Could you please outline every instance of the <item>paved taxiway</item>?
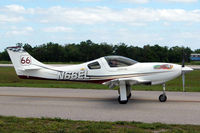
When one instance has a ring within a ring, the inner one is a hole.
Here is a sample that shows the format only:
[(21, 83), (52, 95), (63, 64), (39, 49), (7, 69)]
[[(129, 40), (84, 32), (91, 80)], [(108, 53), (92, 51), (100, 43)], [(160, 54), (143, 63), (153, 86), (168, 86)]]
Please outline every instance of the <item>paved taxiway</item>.
[(130, 121), (153, 122), (171, 123), (184, 124), (200, 124), (200, 93), (196, 93), (188, 92), (185, 93), (181, 92), (167, 92), (168, 101), (164, 103), (160, 103), (158, 100), (158, 96), (163, 92), (153, 91), (133, 91), (133, 96), (126, 105), (122, 105), (118, 104), (117, 98), (118, 94), (116, 90), (99, 90), (79, 89), (37, 88), (13, 87), (0, 87), (0, 115), (8, 116), (31, 117), (58, 117), (67, 119), (78, 120), (110, 121)]

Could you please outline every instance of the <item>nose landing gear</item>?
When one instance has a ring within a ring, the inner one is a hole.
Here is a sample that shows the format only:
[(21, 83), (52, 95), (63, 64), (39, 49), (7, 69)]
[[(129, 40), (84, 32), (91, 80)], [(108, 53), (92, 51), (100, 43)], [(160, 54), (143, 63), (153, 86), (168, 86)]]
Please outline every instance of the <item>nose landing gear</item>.
[(165, 102), (167, 100), (167, 96), (165, 94), (161, 94), (159, 97), (159, 101), (161, 102)]
[(159, 97), (159, 101), (161, 102), (165, 102), (167, 99), (167, 97), (165, 91), (165, 82), (163, 85), (163, 95), (162, 93)]

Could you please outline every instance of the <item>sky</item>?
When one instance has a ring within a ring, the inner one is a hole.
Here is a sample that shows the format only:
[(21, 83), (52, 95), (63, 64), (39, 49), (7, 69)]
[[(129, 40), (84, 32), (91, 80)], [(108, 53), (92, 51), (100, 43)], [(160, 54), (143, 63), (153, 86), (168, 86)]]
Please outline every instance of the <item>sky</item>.
[(0, 0), (0, 51), (2, 51), (9, 46), (14, 46), (18, 43), (28, 43), (32, 46), (40, 45), (49, 42), (55, 42), (63, 45), (69, 43), (78, 43), (89, 39), (96, 43), (106, 42), (110, 44), (114, 44), (125, 43), (130, 45), (142, 47), (148, 44), (153, 45), (157, 44), (170, 47), (177, 46), (182, 46), (189, 47), (193, 50), (200, 48), (200, 0)]

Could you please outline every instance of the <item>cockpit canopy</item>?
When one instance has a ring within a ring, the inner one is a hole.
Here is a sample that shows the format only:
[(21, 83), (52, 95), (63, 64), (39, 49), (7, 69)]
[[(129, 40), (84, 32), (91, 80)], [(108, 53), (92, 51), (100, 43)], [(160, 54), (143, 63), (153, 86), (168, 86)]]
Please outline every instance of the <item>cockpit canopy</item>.
[(104, 57), (110, 67), (123, 67), (132, 65), (137, 63), (137, 61), (131, 59), (126, 57), (120, 56), (106, 56)]

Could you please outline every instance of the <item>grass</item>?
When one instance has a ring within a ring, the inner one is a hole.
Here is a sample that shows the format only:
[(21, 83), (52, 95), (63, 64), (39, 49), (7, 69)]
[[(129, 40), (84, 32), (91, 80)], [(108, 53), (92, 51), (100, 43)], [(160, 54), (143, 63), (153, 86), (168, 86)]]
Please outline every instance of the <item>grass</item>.
[[(0, 67), (0, 86), (4, 86), (21, 87), (41, 87), (46, 88), (44, 87), (51, 88), (74, 88), (93, 89), (109, 89), (107, 86), (99, 84), (83, 83), (78, 82), (60, 81), (40, 80), (35, 80), (19, 79), (16, 74), (13, 67)], [(190, 73), (186, 74), (186, 91), (195, 92), (200, 92), (200, 71), (195, 70)], [(181, 77), (180, 77), (168, 82), (167, 82), (166, 86), (168, 91), (182, 91), (182, 82)], [(151, 86), (137, 85), (138, 86), (133, 86), (133, 90), (162, 90), (162, 86), (160, 85)]]
[(188, 63), (187, 62), (184, 64), (189, 65), (200, 65), (200, 61), (192, 61)]
[(114, 132), (119, 133), (117, 132), (128, 133), (136, 132), (139, 133), (154, 133), (158, 132), (169, 133), (198, 133), (200, 130), (200, 126), (196, 125), (181, 125), (167, 124), (155, 123), (149, 124), (150, 123), (133, 122), (126, 122), (122, 121), (114, 122), (104, 122), (84, 121), (80, 121), (66, 120), (58, 118), (50, 119), (52, 118), (26, 118), (8, 117), (0, 116), (0, 133), (32, 133), (47, 133), (45, 132), (52, 133), (89, 133), (105, 133)]
[(11, 64), (11, 61), (0, 61), (0, 64)]
[(106, 86), (99, 84), (80, 83), (78, 82), (61, 81), (45, 80), (33, 80), (21, 79), (17, 76), (13, 67), (0, 67), (0, 86), (5, 86), (22, 87), (38, 87), (59, 88), (81, 88), (98, 89), (109, 89)]

